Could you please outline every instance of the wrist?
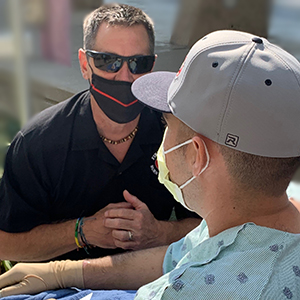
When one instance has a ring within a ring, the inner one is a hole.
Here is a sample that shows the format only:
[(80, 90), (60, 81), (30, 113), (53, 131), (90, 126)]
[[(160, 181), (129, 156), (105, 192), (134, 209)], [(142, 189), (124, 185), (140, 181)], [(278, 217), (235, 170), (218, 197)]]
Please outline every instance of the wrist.
[(96, 224), (94, 223), (96, 219), (94, 216), (90, 217), (84, 218), (84, 225), (82, 228), (82, 233), (83, 233), (86, 244), (92, 247), (96, 245), (99, 241), (96, 239), (98, 238), (97, 234), (94, 229), (95, 227), (96, 229)]
[(83, 271), (83, 260), (76, 261), (66, 260), (64, 261), (58, 261), (50, 262), (49, 264), (60, 288), (76, 287), (81, 289), (85, 288), (84, 284)]
[(85, 235), (84, 231), (84, 227), (85, 221), (89, 218), (81, 217), (83, 218), (79, 218), (76, 220), (75, 231), (75, 242), (78, 248), (84, 248), (85, 252), (89, 255), (88, 248), (89, 250), (92, 246), (88, 241)]

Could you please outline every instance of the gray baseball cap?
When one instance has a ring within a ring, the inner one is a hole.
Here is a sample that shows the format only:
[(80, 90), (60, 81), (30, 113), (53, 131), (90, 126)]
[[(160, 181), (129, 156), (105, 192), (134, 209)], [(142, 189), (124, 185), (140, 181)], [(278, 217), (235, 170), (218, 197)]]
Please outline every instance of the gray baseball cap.
[(300, 64), (298, 60), (281, 48), (260, 37), (247, 33), (236, 31), (223, 30), (211, 33), (199, 40), (191, 49), (177, 74), (170, 72), (154, 72), (138, 78), (132, 85), (133, 94), (143, 103), (159, 111), (171, 113), (195, 131), (218, 143), (243, 152), (268, 157), (291, 157), (300, 156)]

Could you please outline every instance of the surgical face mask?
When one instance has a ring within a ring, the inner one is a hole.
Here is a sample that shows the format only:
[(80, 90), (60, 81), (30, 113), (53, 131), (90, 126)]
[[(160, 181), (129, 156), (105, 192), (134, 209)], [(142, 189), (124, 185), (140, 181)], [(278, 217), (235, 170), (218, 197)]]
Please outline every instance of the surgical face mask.
[[(192, 139), (190, 139), (178, 145), (171, 148), (166, 151), (164, 151), (163, 147), (165, 136), (164, 134), (164, 137), (157, 154), (157, 158), (159, 173), (158, 178), (160, 183), (164, 184), (164, 185), (169, 191), (173, 196), (175, 200), (182, 204), (186, 209), (191, 210), (187, 205), (185, 201), (182, 193), (182, 189), (185, 187), (197, 177), (195, 176), (194, 176), (188, 180), (183, 184), (179, 186), (171, 181), (170, 180), (169, 175), (170, 173), (167, 167), (165, 159), (165, 155), (181, 147), (190, 143), (192, 143)], [(197, 176), (201, 175), (207, 168), (208, 167), (210, 158), (209, 155), (205, 142), (202, 140), (203, 144), (205, 148), (205, 152), (207, 157), (207, 161), (205, 166), (204, 167)]]
[(98, 105), (105, 114), (109, 118), (115, 122), (120, 124), (129, 122), (135, 119), (141, 112), (144, 107), (144, 105), (140, 102), (134, 96), (131, 91), (131, 87), (132, 83), (123, 81), (108, 80), (97, 75), (93, 73), (92, 76), (92, 81), (90, 84), (90, 91)]

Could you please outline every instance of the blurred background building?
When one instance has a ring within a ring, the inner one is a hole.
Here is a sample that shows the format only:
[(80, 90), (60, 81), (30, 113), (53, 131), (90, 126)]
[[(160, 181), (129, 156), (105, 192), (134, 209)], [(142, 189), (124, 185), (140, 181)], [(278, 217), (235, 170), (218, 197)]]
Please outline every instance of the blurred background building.
[[(87, 14), (104, 3), (117, 2), (108, 0), (0, 0), (0, 179), (3, 168), (3, 163), (7, 147), (15, 134), (33, 115), (49, 106), (53, 105), (88, 87), (87, 82), (82, 79), (77, 58), (77, 51), (82, 45), (82, 21)], [(158, 59), (154, 70), (164, 70), (177, 71), (190, 47), (195, 41), (209, 32), (218, 29), (232, 29), (248, 31), (268, 38), (293, 54), (300, 60), (300, 0), (186, 0), (130, 0), (121, 2), (142, 8), (154, 21), (156, 34), (156, 51)]]

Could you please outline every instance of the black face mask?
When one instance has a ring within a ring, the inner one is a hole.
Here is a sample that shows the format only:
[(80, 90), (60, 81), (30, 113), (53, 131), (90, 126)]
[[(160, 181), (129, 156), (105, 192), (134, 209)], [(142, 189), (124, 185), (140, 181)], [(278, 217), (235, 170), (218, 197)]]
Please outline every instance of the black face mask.
[(123, 81), (108, 80), (101, 77), (93, 73), (92, 76), (92, 83), (90, 83), (90, 92), (94, 97), (98, 105), (101, 109), (106, 115), (110, 119), (117, 123), (127, 123), (135, 119), (141, 112), (144, 107), (144, 105), (137, 100), (134, 96), (131, 91), (131, 87), (132, 83)]

